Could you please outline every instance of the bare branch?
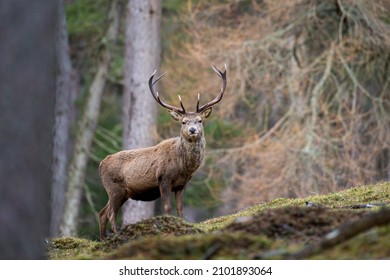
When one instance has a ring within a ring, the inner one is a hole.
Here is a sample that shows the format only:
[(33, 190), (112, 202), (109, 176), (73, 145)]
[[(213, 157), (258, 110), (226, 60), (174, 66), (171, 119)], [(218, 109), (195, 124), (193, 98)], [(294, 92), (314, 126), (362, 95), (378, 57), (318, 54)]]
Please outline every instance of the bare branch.
[(332, 231), (328, 234), (319, 242), (315, 244), (311, 244), (305, 247), (299, 251), (295, 253), (288, 256), (289, 259), (304, 259), (321, 252), (325, 250), (333, 247), (363, 232), (373, 227), (380, 226), (384, 225), (390, 222), (390, 208), (383, 208), (381, 211), (373, 213), (357, 221), (351, 222), (345, 224), (339, 228)]

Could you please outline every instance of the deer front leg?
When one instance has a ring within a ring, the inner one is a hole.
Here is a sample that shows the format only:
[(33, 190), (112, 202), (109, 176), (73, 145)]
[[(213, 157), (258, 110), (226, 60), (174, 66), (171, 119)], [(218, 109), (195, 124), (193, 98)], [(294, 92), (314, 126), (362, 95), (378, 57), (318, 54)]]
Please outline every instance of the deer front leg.
[(178, 217), (183, 218), (183, 197), (184, 195), (185, 187), (183, 187), (175, 192), (176, 206)]
[(161, 198), (163, 203), (164, 210), (164, 214), (169, 215), (171, 211), (171, 203), (170, 199), (171, 191), (171, 180), (167, 179), (162, 179), (159, 185)]

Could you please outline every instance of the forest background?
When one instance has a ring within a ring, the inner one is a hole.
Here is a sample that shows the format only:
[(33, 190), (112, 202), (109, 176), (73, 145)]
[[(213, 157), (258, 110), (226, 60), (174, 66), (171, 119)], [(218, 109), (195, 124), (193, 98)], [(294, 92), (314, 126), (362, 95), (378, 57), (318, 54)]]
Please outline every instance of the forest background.
[[(214, 108), (212, 117), (205, 123), (207, 146), (205, 162), (190, 182), (185, 197), (185, 218), (194, 221), (232, 212), (279, 197), (303, 197), (314, 194), (322, 194), (367, 183), (390, 179), (390, 1), (337, 0), (333, 1), (305, 0), (276, 1), (266, 0), (218, 1), (182, 1), (166, 0), (161, 2), (161, 64), (158, 71), (168, 73), (160, 83), (161, 96), (172, 104), (178, 103), (176, 94), (181, 95), (185, 104), (194, 108), (198, 91), (204, 101), (211, 100), (219, 91), (220, 82), (211, 70), (210, 65), (222, 67), (226, 62), (228, 70), (228, 85), (224, 100)], [(68, 178), (76, 178), (71, 168), (77, 146), (77, 139), (87, 130), (82, 124), (90, 99), (92, 86), (106, 54), (110, 56), (104, 77), (100, 105), (95, 111), (96, 124), (86, 165), (84, 182), (77, 189), (79, 202), (68, 207), (80, 209), (73, 220), (72, 231), (58, 225), (52, 227), (52, 235), (70, 233), (97, 239), (97, 219), (99, 210), (106, 204), (107, 196), (98, 178), (98, 164), (106, 156), (123, 148), (124, 121), (123, 117), (126, 57), (126, 15), (128, 0), (64, 0), (64, 11), (69, 49), (69, 94), (66, 109), (55, 111), (68, 119), (69, 136), (65, 136), (67, 164), (62, 189), (53, 183), (57, 201), (62, 201), (64, 209), (53, 209), (61, 217), (69, 198)], [(149, 139), (154, 143), (179, 134), (179, 127), (164, 109), (158, 109), (155, 123), (148, 125)], [(146, 97), (146, 102), (155, 103), (148, 91), (135, 93)], [(114, 21), (118, 24), (117, 34), (109, 33)], [(146, 109), (141, 112), (144, 119), (154, 111)], [(144, 78), (145, 85), (154, 68)], [(157, 203), (156, 214), (161, 212)]]

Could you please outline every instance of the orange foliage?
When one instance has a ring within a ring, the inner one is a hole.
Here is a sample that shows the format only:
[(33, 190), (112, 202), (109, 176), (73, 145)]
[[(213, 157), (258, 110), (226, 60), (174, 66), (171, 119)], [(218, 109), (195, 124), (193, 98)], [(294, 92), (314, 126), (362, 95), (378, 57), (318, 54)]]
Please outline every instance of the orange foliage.
[[(171, 51), (176, 57), (167, 55), (164, 65), (166, 71), (174, 74), (164, 86), (165, 92), (180, 93), (188, 104), (195, 104), (196, 93), (200, 91), (203, 101), (212, 98), (218, 91), (218, 80), (208, 68), (210, 64), (228, 65), (228, 87), (224, 100), (214, 111), (217, 117), (240, 127), (242, 132), (223, 147), (208, 150), (210, 164), (204, 167), (205, 172), (219, 180), (228, 182), (219, 197), (230, 207), (236, 209), (278, 197), (292, 197), (332, 191), (373, 181), (390, 179), (390, 27), (390, 1), (363, 1), (341, 0), (333, 1), (305, 0), (275, 1), (271, 0), (253, 1), (229, 1), (217, 4), (213, 1), (199, 1), (197, 5), (188, 4), (188, 9), (179, 20), (186, 25), (187, 39), (172, 38)], [(208, 138), (210, 144), (219, 139)]]

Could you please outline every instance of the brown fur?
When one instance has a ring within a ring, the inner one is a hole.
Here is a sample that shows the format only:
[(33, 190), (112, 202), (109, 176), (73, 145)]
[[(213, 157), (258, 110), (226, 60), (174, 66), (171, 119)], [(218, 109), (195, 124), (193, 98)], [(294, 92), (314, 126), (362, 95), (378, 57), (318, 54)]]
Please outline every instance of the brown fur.
[(180, 137), (168, 139), (155, 146), (151, 147), (132, 150), (124, 150), (108, 156), (100, 163), (99, 172), (101, 181), (108, 194), (109, 199), (107, 204), (99, 213), (99, 219), (100, 236), (103, 240), (106, 236), (106, 223), (110, 221), (112, 229), (116, 234), (118, 232), (115, 221), (119, 210), (126, 200), (130, 198), (135, 200), (148, 201), (155, 200), (161, 196), (163, 202), (165, 214), (169, 214), (171, 210), (170, 197), (171, 192), (175, 193), (178, 216), (182, 218), (183, 196), (186, 185), (202, 162), (206, 143), (204, 137), (202, 120), (208, 117), (211, 112), (211, 108), (199, 113), (182, 113), (171, 110), (171, 114), (175, 120), (182, 122)]

